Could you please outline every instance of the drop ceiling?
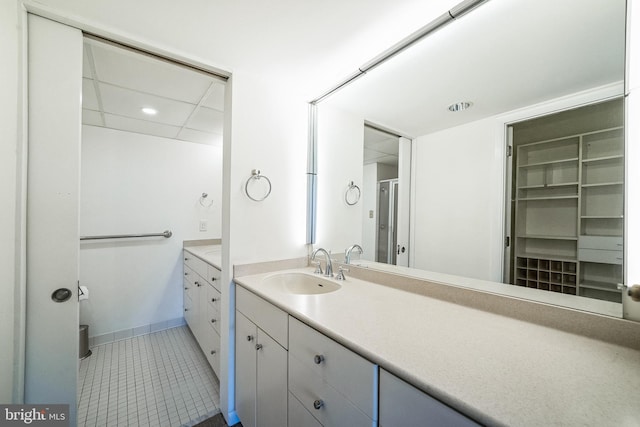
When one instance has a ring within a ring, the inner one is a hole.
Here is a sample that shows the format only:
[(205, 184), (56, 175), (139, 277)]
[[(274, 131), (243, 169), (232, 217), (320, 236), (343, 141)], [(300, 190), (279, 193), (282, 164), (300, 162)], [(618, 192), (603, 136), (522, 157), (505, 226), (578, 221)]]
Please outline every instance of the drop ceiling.
[[(84, 48), (82, 114), (83, 124), (197, 143), (222, 146), (225, 81), (217, 76), (115, 45), (85, 37)], [(146, 107), (157, 111), (156, 115), (147, 115), (141, 111)]]
[(398, 167), (399, 145), (398, 143), (399, 137), (365, 125), (364, 130), (364, 164), (379, 163)]

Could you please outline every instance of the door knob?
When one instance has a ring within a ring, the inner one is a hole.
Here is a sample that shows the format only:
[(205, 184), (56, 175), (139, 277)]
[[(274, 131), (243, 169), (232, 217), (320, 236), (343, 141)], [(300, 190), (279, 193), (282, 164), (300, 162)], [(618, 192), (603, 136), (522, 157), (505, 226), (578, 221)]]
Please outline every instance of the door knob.
[(54, 302), (61, 303), (66, 301), (70, 299), (72, 295), (72, 291), (70, 289), (66, 288), (61, 288), (57, 289), (52, 293), (51, 298)]
[(632, 300), (636, 302), (640, 302), (640, 285), (636, 284), (629, 286), (625, 284), (618, 284), (618, 289), (627, 294)]

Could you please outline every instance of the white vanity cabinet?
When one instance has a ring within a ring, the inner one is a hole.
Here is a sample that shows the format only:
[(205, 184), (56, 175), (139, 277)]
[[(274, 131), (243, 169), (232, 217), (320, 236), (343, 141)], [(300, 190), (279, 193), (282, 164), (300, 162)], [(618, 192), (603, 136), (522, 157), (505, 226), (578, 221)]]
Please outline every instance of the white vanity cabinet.
[(187, 323), (215, 373), (219, 376), (220, 366), (220, 337), (219, 333), (220, 317), (220, 290), (216, 288), (221, 274), (220, 270), (184, 250), (184, 277), (183, 281), (184, 287), (183, 296), (184, 300), (184, 316)]
[(236, 410), (243, 427), (287, 427), (287, 372), (288, 314), (243, 288), (237, 285), (236, 292)]
[(290, 316), (289, 321), (289, 402), (289, 425), (298, 427), (315, 426), (376, 426), (377, 375), (378, 367), (365, 359), (312, 328)]
[(406, 382), (380, 368), (379, 427), (413, 427), (418, 426), (431, 427), (471, 427), (480, 425), (465, 416)]

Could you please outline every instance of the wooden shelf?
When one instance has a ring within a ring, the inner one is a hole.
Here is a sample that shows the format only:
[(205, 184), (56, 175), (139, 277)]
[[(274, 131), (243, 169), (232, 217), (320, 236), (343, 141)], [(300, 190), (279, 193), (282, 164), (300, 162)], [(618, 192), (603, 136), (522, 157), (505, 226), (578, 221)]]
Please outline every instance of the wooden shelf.
[(554, 160), (541, 162), (532, 163), (528, 164), (518, 165), (518, 168), (525, 168), (538, 167), (542, 166), (558, 164), (567, 163), (578, 162), (579, 159), (576, 156), (575, 158), (571, 158)]

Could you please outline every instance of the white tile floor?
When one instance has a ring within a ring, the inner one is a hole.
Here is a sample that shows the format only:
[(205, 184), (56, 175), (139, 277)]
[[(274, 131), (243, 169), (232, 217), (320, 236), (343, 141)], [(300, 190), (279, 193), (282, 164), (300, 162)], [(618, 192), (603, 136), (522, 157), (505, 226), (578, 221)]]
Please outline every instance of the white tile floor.
[(93, 347), (91, 356), (81, 361), (78, 388), (78, 426), (166, 426), (171, 427), (190, 426), (219, 412), (219, 382), (187, 326), (183, 326)]

